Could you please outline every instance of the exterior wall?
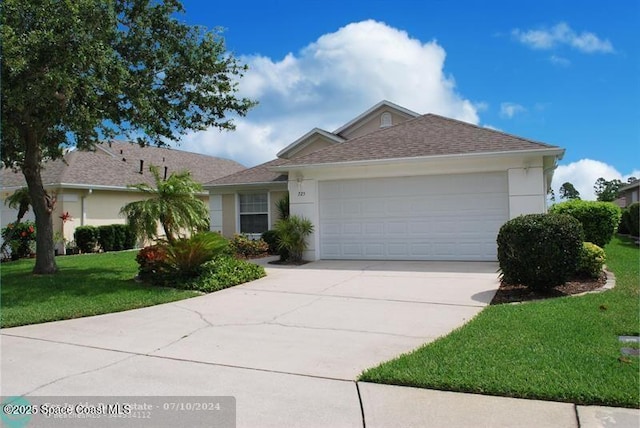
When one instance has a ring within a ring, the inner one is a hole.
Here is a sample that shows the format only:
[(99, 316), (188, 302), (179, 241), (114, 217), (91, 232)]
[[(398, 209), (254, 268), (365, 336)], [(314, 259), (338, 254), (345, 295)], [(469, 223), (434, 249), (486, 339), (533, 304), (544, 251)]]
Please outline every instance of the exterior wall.
[(526, 168), (513, 168), (508, 170), (509, 194), (509, 208), (510, 218), (514, 218), (520, 215), (535, 213), (542, 213), (546, 212), (546, 194), (545, 183), (542, 167), (530, 167)]
[(278, 214), (278, 211), (276, 207), (276, 203), (287, 195), (287, 191), (271, 191), (269, 197), (270, 202), (269, 213), (269, 220), (270, 218), (269, 226), (271, 230), (277, 221), (281, 218)]
[(290, 157), (292, 159), (306, 155), (314, 152), (321, 149), (329, 146), (333, 144), (324, 138), (316, 136), (312, 142), (307, 145), (307, 146), (296, 152)]
[(300, 216), (309, 219), (314, 226), (314, 231), (308, 238), (308, 249), (303, 253), (303, 258), (307, 260), (318, 260), (320, 253), (320, 242), (317, 228), (319, 223), (318, 186), (316, 179), (305, 179), (300, 182), (296, 181), (289, 181), (288, 185), (290, 197), (290, 214)]
[[(316, 230), (309, 238), (309, 248), (303, 256), (308, 260), (317, 260), (320, 254), (318, 234), (319, 215), (318, 196), (318, 181), (358, 178), (387, 177), (475, 173), (484, 172), (508, 172), (509, 218), (528, 213), (542, 213), (546, 211), (546, 193), (543, 160), (542, 156), (533, 156), (525, 158), (518, 156), (503, 156), (494, 158), (472, 158), (426, 159), (396, 163), (342, 167), (329, 167), (291, 171), (288, 176), (297, 178), (288, 182), (291, 214), (304, 216), (312, 221)], [(303, 177), (299, 183), (297, 177)]]
[(380, 129), (381, 121), (381, 115), (385, 112), (389, 112), (392, 117), (392, 124), (394, 125), (406, 120), (408, 119), (404, 116), (400, 115), (395, 112), (390, 110), (385, 110), (383, 109), (376, 112), (366, 121), (356, 128), (347, 130), (348, 131), (341, 134), (344, 138), (350, 139), (365, 135)]
[(210, 224), (210, 230), (216, 232), (222, 233), (223, 229), (223, 210), (222, 195), (218, 194), (211, 194), (209, 197)]
[(236, 196), (234, 192), (233, 194), (226, 194), (222, 195), (222, 213), (223, 217), (222, 222), (222, 232), (223, 236), (228, 237), (232, 237), (236, 233), (237, 229), (237, 220), (236, 222), (237, 212)]

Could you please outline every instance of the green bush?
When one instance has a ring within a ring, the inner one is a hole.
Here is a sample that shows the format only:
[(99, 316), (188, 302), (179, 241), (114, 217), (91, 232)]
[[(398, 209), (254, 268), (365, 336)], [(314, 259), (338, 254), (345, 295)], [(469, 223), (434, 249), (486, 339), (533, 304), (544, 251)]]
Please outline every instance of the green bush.
[(563, 214), (568, 214), (575, 218), (581, 223), (583, 228), (585, 241), (590, 242), (602, 247), (609, 243), (617, 229), (621, 216), (621, 209), (615, 204), (608, 202), (572, 200), (553, 205), (550, 209), (550, 213)]
[(578, 260), (576, 271), (576, 275), (583, 277), (598, 278), (605, 262), (605, 253), (603, 249), (592, 243), (588, 242), (584, 242), (581, 248)]
[(2, 246), (4, 251), (6, 248), (10, 248), (11, 259), (14, 260), (27, 257), (32, 253), (36, 238), (36, 232), (35, 223), (31, 221), (26, 221), (15, 224), (10, 222), (6, 227), (2, 229), (1, 234), (3, 242)]
[(576, 219), (570, 216), (561, 214), (530, 214), (515, 218), (502, 225), (497, 237), (498, 251), (498, 258), (502, 280), (509, 284), (521, 284), (533, 289), (543, 290), (555, 287), (566, 282), (575, 272), (583, 240), (583, 234), (581, 225)]
[(99, 246), (106, 252), (115, 250), (115, 237), (114, 228), (110, 225), (97, 226), (98, 238), (97, 236)]
[(208, 262), (204, 263), (202, 266), (200, 275), (196, 278), (177, 285), (179, 287), (196, 290), (204, 292), (212, 292), (240, 284), (258, 279), (266, 275), (264, 268), (249, 262), (225, 255), (221, 255)]
[(276, 230), (268, 230), (262, 234), (262, 238), (268, 245), (269, 249), (269, 253), (275, 255), (279, 255), (282, 261), (287, 260), (289, 256), (288, 252), (285, 247), (279, 248), (279, 238), (278, 234)]
[(622, 210), (622, 214), (620, 222), (618, 228), (618, 232), (619, 234), (623, 234), (625, 235), (630, 234), (630, 230), (629, 228), (631, 219), (630, 217), (630, 213), (629, 208), (626, 208)]
[(310, 220), (296, 215), (293, 215), (288, 218), (279, 220), (274, 227), (280, 239), (278, 248), (286, 250), (289, 254), (288, 260), (292, 262), (301, 262), (303, 254), (307, 247), (307, 237), (313, 232), (314, 227)]
[(166, 245), (166, 254), (167, 252), (166, 264), (169, 271), (182, 278), (194, 277), (199, 275), (201, 266), (226, 250), (228, 243), (226, 239), (219, 234), (214, 232), (202, 232), (193, 235), (188, 238), (180, 238)]
[(245, 258), (253, 258), (266, 255), (269, 250), (269, 246), (268, 243), (261, 239), (256, 240), (252, 240), (247, 237), (248, 236), (235, 234), (229, 245), (234, 255)]
[(132, 249), (136, 247), (137, 239), (136, 235), (132, 227), (128, 224), (124, 225), (120, 225), (124, 227), (124, 235), (123, 250), (125, 250)]
[(627, 227), (629, 232), (632, 236), (636, 237), (640, 236), (640, 203), (637, 202), (630, 205), (627, 209), (628, 214), (627, 221)]
[(83, 253), (91, 253), (96, 251), (98, 247), (98, 241), (99, 233), (97, 228), (93, 226), (80, 226), (75, 229), (74, 235), (74, 239), (76, 243), (78, 249)]

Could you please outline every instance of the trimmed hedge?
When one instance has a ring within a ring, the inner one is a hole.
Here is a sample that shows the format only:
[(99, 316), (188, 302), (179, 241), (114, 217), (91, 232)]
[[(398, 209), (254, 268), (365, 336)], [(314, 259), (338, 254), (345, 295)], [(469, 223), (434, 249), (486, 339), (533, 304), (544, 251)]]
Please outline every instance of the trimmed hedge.
[(622, 215), (621, 209), (615, 204), (608, 202), (573, 200), (553, 205), (548, 212), (558, 214), (567, 214), (577, 219), (582, 225), (584, 233), (584, 240), (593, 243), (599, 247), (603, 247), (610, 242), (616, 231)]
[(529, 214), (512, 219), (502, 226), (497, 237), (498, 251), (498, 258), (502, 280), (509, 284), (521, 284), (533, 289), (544, 290), (563, 284), (575, 273), (583, 241), (583, 232), (580, 223), (574, 218), (568, 215), (560, 214)]
[(83, 253), (91, 253), (96, 251), (98, 246), (98, 228), (93, 226), (80, 226), (75, 229), (74, 235), (74, 239), (79, 250)]
[(99, 251), (100, 249), (105, 252), (126, 250), (134, 248), (136, 243), (136, 237), (129, 225), (125, 224), (110, 224), (112, 225), (94, 226), (83, 226), (77, 227), (74, 233), (74, 237), (77, 247), (84, 253), (90, 253)]

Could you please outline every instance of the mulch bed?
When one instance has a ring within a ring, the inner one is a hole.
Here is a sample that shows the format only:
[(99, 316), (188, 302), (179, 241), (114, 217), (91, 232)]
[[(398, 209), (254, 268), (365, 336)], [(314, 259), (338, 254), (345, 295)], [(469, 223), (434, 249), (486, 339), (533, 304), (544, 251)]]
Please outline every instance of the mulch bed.
[(275, 260), (273, 261), (269, 261), (268, 264), (279, 265), (283, 265), (300, 266), (309, 263), (309, 261), (305, 261), (295, 262), (279, 260)]
[(599, 289), (605, 285), (607, 278), (606, 273), (602, 272), (600, 277), (596, 279), (588, 278), (576, 278), (571, 280), (560, 286), (558, 286), (546, 291), (534, 291), (522, 285), (515, 285), (502, 283), (491, 302), (491, 305), (537, 300), (566, 296)]

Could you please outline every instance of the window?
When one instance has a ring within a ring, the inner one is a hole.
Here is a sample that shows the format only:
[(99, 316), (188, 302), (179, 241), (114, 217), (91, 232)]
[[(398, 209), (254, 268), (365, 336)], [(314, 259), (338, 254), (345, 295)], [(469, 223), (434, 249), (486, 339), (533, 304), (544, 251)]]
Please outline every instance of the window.
[(390, 113), (388, 112), (383, 112), (380, 118), (380, 126), (381, 128), (388, 127), (392, 126), (392, 117)]
[(256, 233), (262, 233), (268, 230), (268, 198), (267, 193), (256, 193), (254, 194), (239, 194), (239, 201), (240, 227), (240, 232), (249, 234)]

